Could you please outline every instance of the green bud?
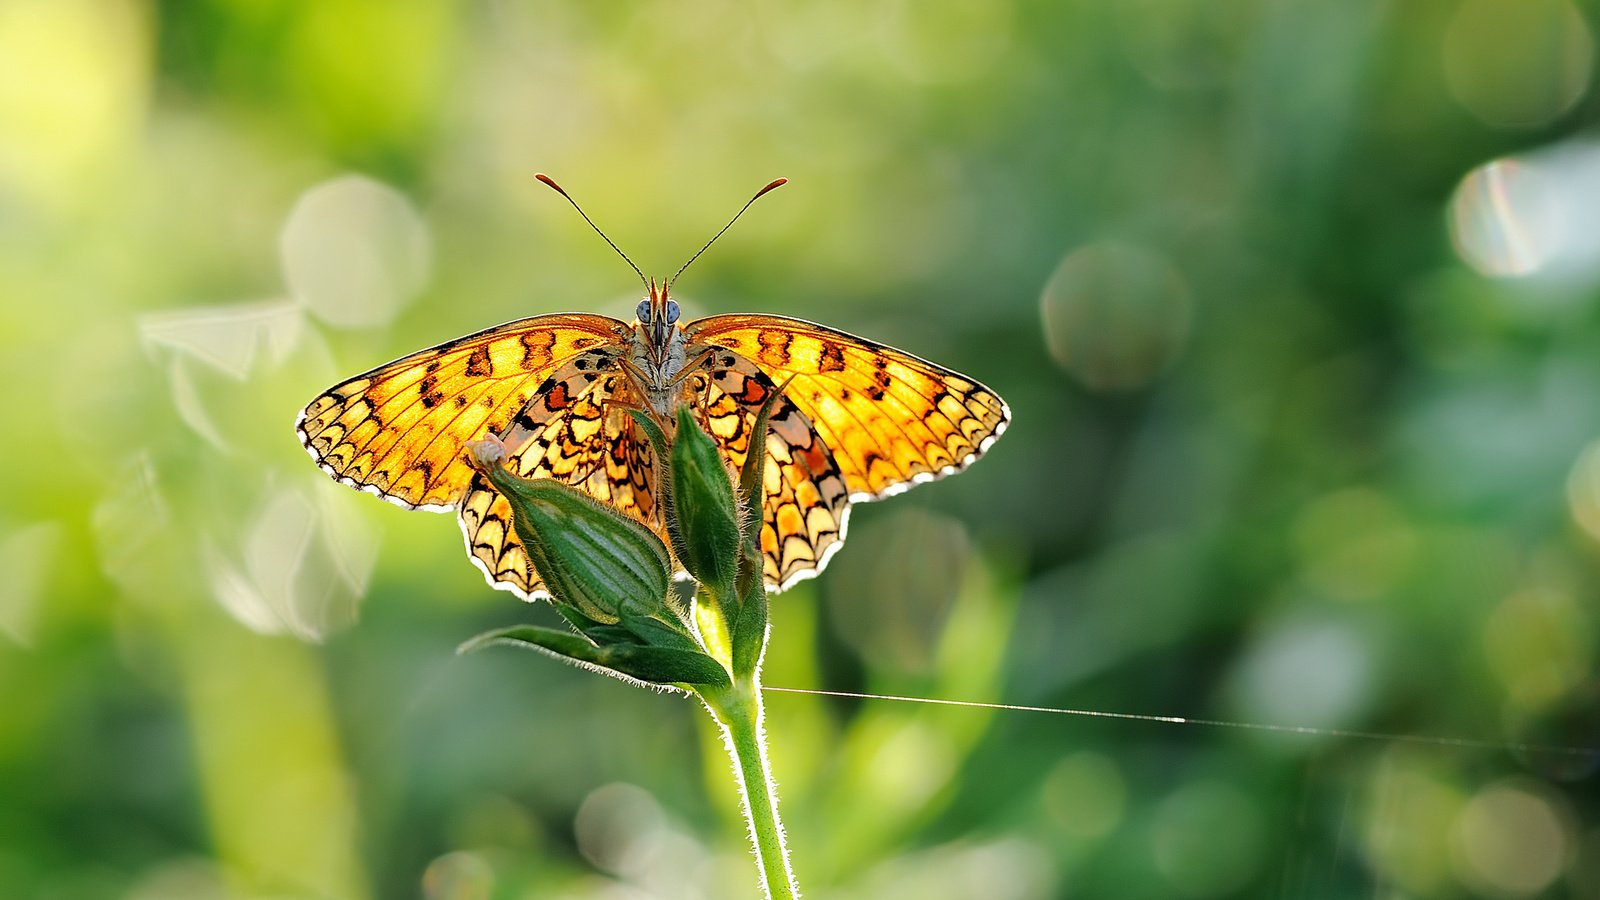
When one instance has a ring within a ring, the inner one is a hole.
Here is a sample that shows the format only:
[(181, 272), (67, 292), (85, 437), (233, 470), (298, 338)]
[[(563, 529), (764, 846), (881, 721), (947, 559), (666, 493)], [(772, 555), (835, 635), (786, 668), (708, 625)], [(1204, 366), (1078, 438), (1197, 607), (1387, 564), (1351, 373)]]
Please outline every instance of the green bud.
[(698, 426), (687, 408), (681, 408), (671, 451), (671, 496), (667, 513), (668, 533), (678, 560), (691, 575), (708, 589), (721, 607), (736, 607), (735, 584), (740, 559), (741, 532), (732, 482), (716, 443)]
[(614, 625), (626, 618), (648, 618), (666, 615), (671, 563), (662, 541), (645, 525), (569, 486), (547, 479), (523, 479), (508, 472), (501, 463), (504, 453), (498, 441), (482, 441), (469, 446), (470, 458), (512, 505), (512, 523), (535, 569), (558, 604), (568, 606), (585, 618), (601, 625)]

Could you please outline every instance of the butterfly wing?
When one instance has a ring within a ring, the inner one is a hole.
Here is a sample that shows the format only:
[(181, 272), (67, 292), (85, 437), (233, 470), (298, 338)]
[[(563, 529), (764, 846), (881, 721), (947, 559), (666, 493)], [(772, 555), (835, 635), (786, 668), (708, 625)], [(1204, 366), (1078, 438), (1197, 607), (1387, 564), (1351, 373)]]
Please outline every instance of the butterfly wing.
[(300, 440), (317, 464), (334, 479), (409, 508), (448, 512), (461, 500), (474, 473), (461, 455), (462, 444), (502, 430), (533, 397), (545, 379), (566, 361), (591, 348), (624, 342), (628, 325), (610, 317), (586, 314), (556, 314), (522, 319), (420, 351), (333, 386), (313, 400), (301, 413), (296, 426)]
[[(631, 403), (628, 382), (617, 367), (618, 349), (603, 346), (573, 358), (548, 377), (536, 395), (510, 421), (501, 436), (511, 451), (506, 461), (508, 471), (525, 478), (549, 478), (568, 484), (660, 530), (655, 499), (654, 456), (646, 438), (623, 408)], [(492, 586), (531, 599), (548, 596), (512, 525), (510, 503), (480, 474), (474, 473), (460, 507), (460, 521), (469, 555)]]
[[(841, 469), (809, 420), (786, 392), (774, 402), (769, 414), (763, 477), (763, 522), (760, 536), (764, 582), (776, 592), (819, 573), (844, 540), (849, 514), (849, 492)], [(695, 390), (704, 392), (695, 401), (704, 426), (734, 470), (744, 465), (756, 416), (775, 388), (772, 379), (749, 359), (724, 349), (708, 359), (706, 380), (697, 381)]]
[(778, 383), (794, 376), (785, 394), (805, 416), (837, 462), (853, 500), (875, 499), (960, 470), (983, 454), (1009, 423), (1010, 411), (998, 395), (976, 381), (913, 355), (814, 323), (780, 316), (738, 314), (712, 316), (687, 325), (689, 345), (724, 347), (754, 362)]

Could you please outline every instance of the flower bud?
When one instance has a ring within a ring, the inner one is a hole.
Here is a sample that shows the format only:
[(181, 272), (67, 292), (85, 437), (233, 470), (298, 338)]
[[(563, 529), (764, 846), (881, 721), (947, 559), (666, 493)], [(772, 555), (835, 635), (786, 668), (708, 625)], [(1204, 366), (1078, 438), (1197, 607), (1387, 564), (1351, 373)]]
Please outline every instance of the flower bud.
[(549, 479), (523, 479), (508, 472), (502, 464), (503, 453), (496, 453), (490, 441), (469, 445), (469, 456), (512, 506), (512, 524), (538, 574), (557, 603), (567, 605), (592, 621), (607, 625), (618, 624), (624, 615), (642, 618), (666, 614), (671, 562), (662, 541), (645, 525), (573, 488)]

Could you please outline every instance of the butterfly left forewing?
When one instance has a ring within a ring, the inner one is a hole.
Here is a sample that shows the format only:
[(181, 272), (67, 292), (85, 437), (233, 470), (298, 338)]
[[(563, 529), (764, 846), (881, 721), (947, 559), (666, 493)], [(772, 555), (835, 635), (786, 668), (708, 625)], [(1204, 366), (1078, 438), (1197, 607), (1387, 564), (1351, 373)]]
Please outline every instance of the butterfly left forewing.
[(853, 500), (874, 499), (961, 469), (980, 456), (1009, 423), (1009, 410), (999, 396), (975, 380), (912, 355), (817, 324), (779, 316), (738, 314), (708, 317), (687, 325), (689, 345), (727, 348), (748, 359), (777, 381), (793, 377), (785, 394), (808, 419), (839, 465)]
[(537, 392), (543, 380), (563, 362), (591, 348), (617, 344), (626, 339), (626, 324), (600, 315), (560, 314), (519, 320), (415, 353), (335, 385), (313, 400), (302, 412), (295, 428), (303, 445), (321, 468), (336, 480), (410, 508), (450, 511), (461, 498), (473, 473), (460, 454), (462, 445), (488, 432), (499, 431)]

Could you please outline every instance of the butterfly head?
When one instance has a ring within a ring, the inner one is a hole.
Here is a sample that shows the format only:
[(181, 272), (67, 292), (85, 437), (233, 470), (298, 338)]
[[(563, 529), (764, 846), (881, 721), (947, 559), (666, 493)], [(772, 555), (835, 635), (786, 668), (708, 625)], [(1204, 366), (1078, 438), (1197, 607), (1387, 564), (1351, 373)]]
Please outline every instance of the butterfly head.
[(639, 329), (645, 334), (648, 344), (659, 351), (668, 346), (680, 317), (680, 310), (677, 302), (669, 297), (669, 287), (664, 283), (659, 285), (651, 278), (648, 285), (649, 296), (640, 300), (636, 310)]

